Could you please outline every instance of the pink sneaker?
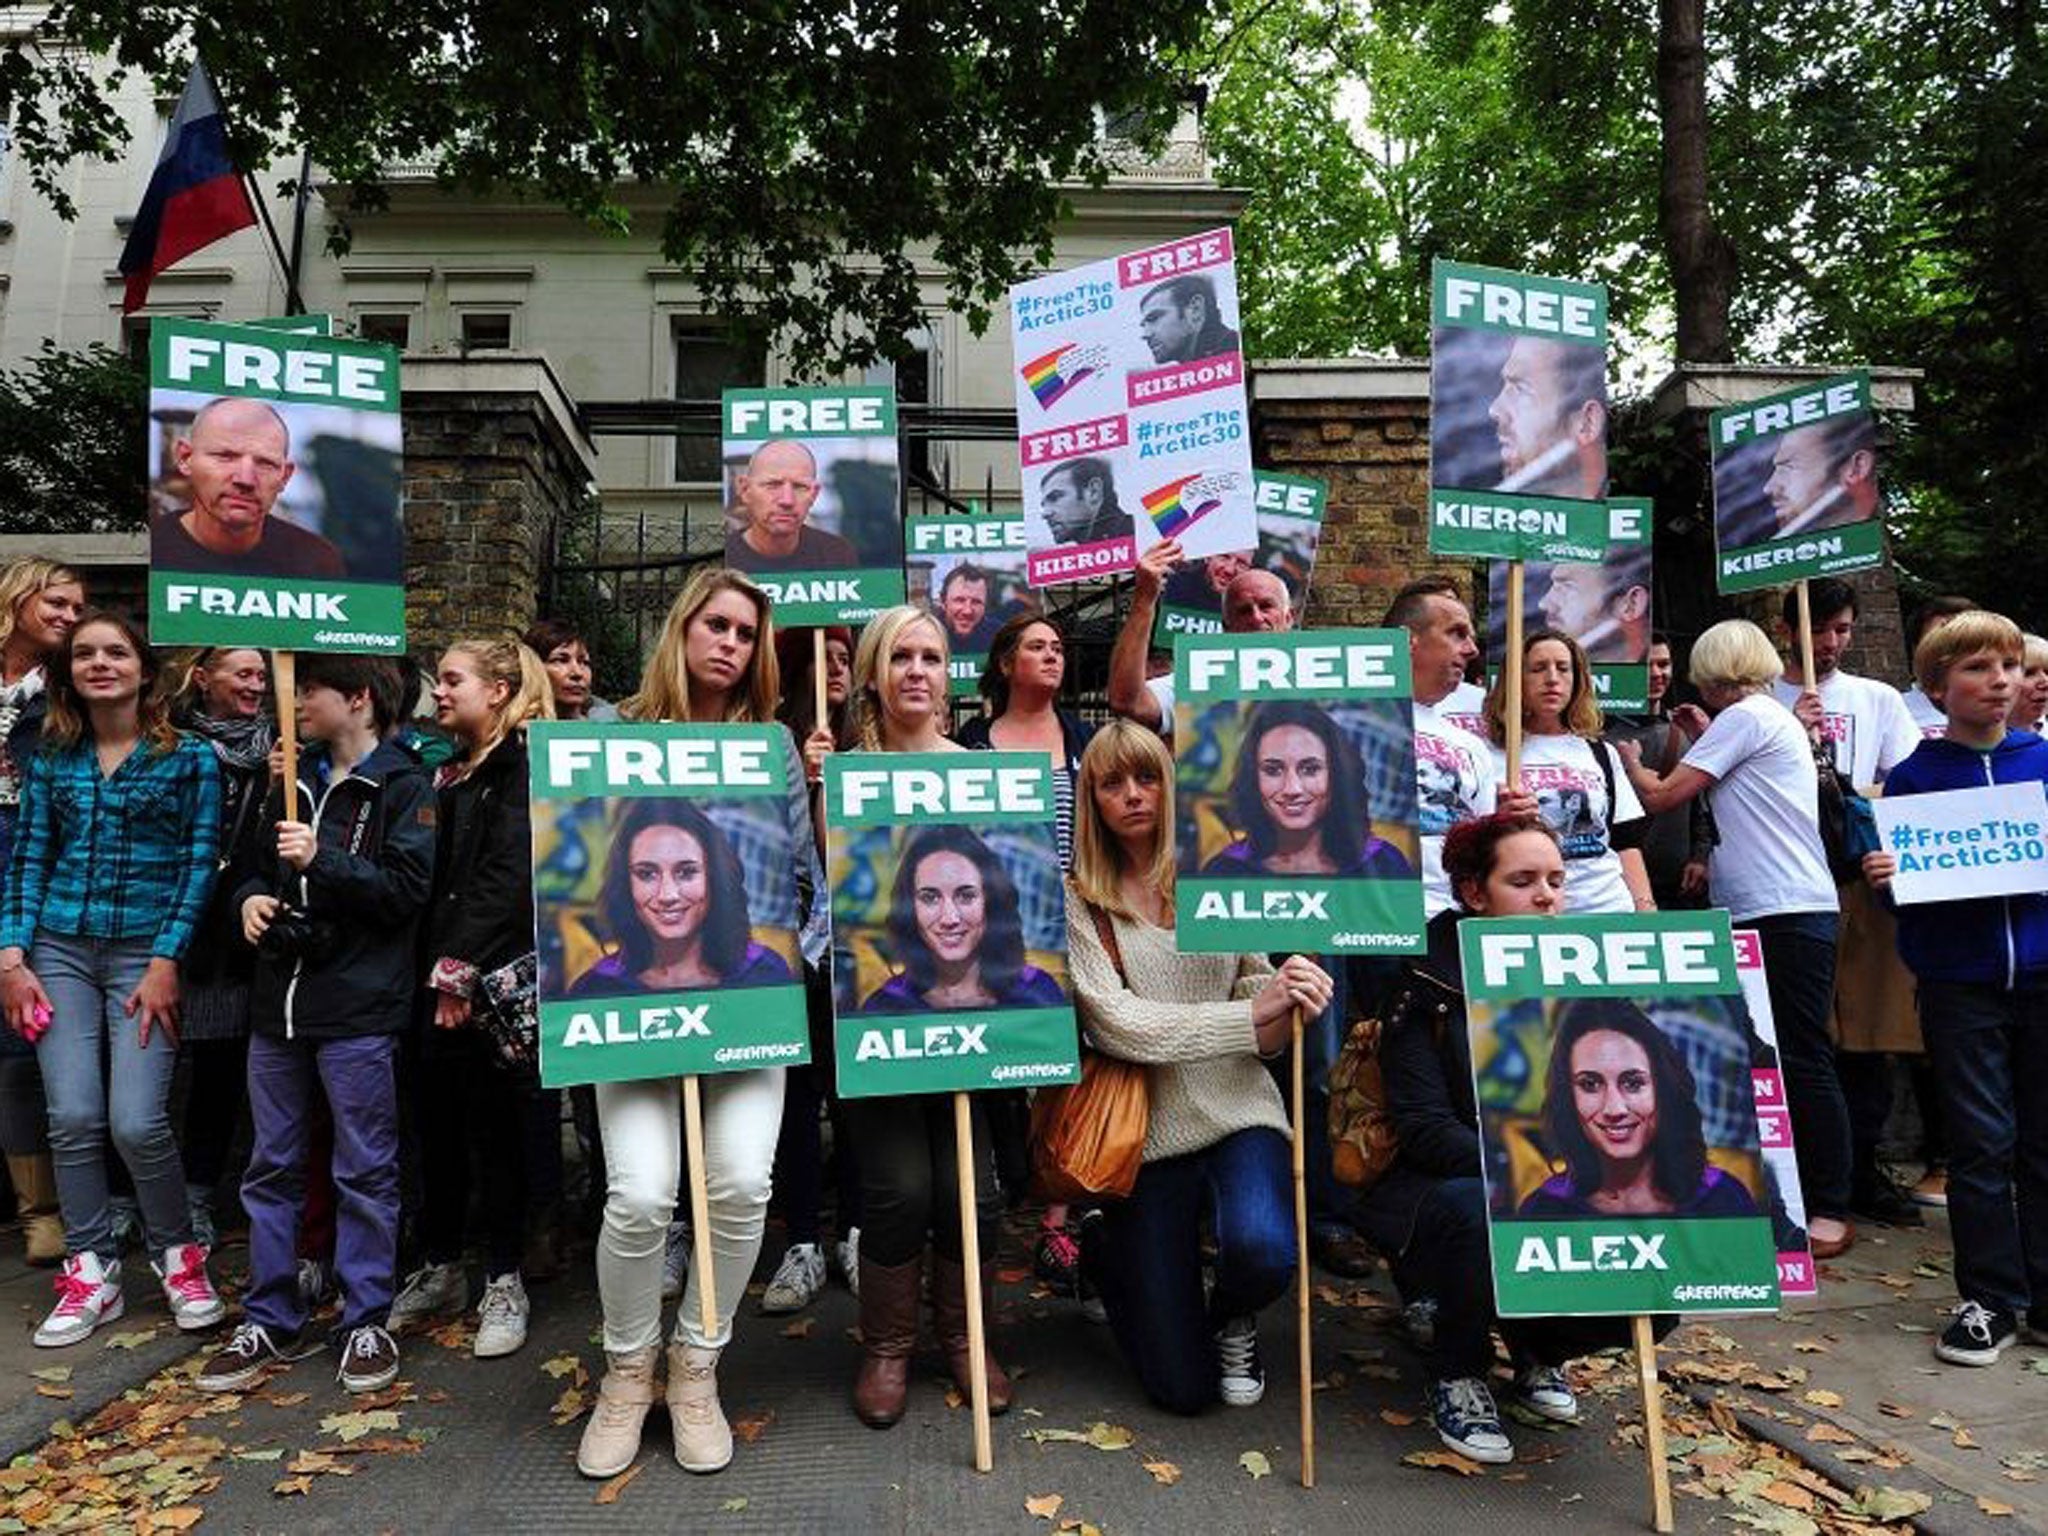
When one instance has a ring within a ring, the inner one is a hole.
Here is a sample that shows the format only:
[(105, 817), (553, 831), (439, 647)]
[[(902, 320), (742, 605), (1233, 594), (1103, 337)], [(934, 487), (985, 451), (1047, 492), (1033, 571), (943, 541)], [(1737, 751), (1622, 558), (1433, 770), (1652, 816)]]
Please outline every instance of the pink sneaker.
[(62, 1347), (85, 1340), (100, 1324), (121, 1318), (125, 1307), (120, 1282), (120, 1264), (117, 1259), (103, 1266), (97, 1255), (89, 1252), (67, 1256), (53, 1283), (59, 1301), (32, 1336), (35, 1346)]
[(226, 1317), (226, 1308), (212, 1286), (205, 1267), (210, 1250), (197, 1242), (166, 1249), (161, 1265), (154, 1265), (176, 1325), (184, 1331), (201, 1331), (216, 1325)]

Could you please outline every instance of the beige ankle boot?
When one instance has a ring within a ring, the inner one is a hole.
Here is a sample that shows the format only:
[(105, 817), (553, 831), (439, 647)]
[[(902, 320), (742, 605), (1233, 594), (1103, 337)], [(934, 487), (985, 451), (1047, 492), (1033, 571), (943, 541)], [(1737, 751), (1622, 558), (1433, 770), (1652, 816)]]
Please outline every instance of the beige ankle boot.
[(578, 1470), (590, 1478), (610, 1478), (628, 1469), (639, 1455), (643, 1422), (660, 1394), (657, 1372), (658, 1347), (651, 1345), (637, 1352), (609, 1355), (609, 1367), (601, 1383), (596, 1403), (582, 1436), (577, 1455)]
[(734, 1439), (719, 1402), (715, 1372), (721, 1352), (676, 1341), (668, 1344), (668, 1378), (666, 1398), (671, 1418), (676, 1461), (686, 1470), (695, 1473), (715, 1473), (731, 1463)]
[(16, 1191), (18, 1212), (24, 1231), (27, 1263), (44, 1268), (59, 1263), (67, 1256), (63, 1225), (59, 1215), (53, 1164), (49, 1152), (7, 1155), (8, 1173)]

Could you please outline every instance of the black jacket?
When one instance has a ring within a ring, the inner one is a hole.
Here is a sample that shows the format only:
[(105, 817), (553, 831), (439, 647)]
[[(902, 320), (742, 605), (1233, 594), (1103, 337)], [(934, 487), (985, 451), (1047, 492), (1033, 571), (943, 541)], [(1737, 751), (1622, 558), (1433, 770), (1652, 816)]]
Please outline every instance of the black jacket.
[(249, 981), (256, 956), (241, 935), (240, 894), (245, 886), (276, 871), (275, 828), (282, 796), (264, 794), (269, 777), (267, 765), (243, 770), (217, 758), (221, 787), (221, 823), (218, 849), (219, 875), (192, 944), (181, 964), (181, 981), (200, 985)]
[(1392, 1256), (1406, 1249), (1418, 1208), (1437, 1183), (1450, 1178), (1480, 1177), (1482, 1165), (1456, 925), (1465, 914), (1453, 909), (1430, 920), (1427, 953), (1409, 962), (1403, 978), (1388, 994), (1379, 1054), (1387, 1110), (1395, 1125), (1398, 1147), (1394, 1163), (1361, 1200), (1360, 1223), (1375, 1246)]
[(455, 960), (483, 974), (535, 949), (535, 928), (531, 870), (528, 759), (524, 734), (517, 731), (498, 744), (468, 777), (439, 790), (439, 840), (433, 901), (424, 932), (424, 955), (429, 974), (440, 960)]
[[(436, 808), (431, 781), (414, 754), (388, 740), (316, 796), (314, 763), (301, 763), (301, 814), (310, 812), (317, 850), (305, 873), (286, 879), (258, 876), (237, 890), (234, 911), (252, 894), (280, 895), (327, 927), (331, 946), (315, 959), (256, 956), (251, 994), (251, 1027), (256, 1033), (293, 1039), (335, 1040), (401, 1033), (409, 1024), (416, 990), (415, 932), (434, 882)], [(281, 787), (264, 805), (266, 825), (282, 819)]]
[[(1054, 712), (1061, 728), (1066, 767), (1078, 783), (1081, 756), (1098, 728), (1065, 708), (1055, 707)], [(992, 721), (985, 713), (970, 718), (955, 734), (956, 744), (971, 750), (991, 750), (995, 747), (990, 736)]]
[(48, 703), (47, 672), (44, 687), (23, 704), (7, 736), (6, 747), (17, 773), (25, 776), (29, 762), (39, 748), (41, 731), (46, 716)]

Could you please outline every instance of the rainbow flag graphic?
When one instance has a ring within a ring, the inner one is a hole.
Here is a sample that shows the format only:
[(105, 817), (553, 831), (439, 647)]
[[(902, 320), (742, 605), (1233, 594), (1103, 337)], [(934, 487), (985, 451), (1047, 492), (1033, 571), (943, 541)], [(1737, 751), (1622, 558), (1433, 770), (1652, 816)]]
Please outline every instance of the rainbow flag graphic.
[(1078, 366), (1070, 376), (1061, 371), (1061, 360), (1076, 350), (1076, 344), (1069, 343), (1026, 363), (1020, 371), (1042, 408), (1050, 409), (1069, 391), (1096, 372), (1096, 367), (1087, 365)]
[(1183, 495), (1191, 483), (1204, 477), (1197, 474), (1182, 477), (1144, 495), (1141, 500), (1162, 539), (1174, 537), (1195, 521), (1220, 507), (1221, 501), (1213, 496), (1201, 497), (1194, 493)]

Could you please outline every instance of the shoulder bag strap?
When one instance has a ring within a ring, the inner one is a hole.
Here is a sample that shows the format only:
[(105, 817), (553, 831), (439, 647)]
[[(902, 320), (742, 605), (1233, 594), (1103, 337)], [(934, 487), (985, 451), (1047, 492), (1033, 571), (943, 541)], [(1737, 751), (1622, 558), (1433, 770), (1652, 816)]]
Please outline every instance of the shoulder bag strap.
[(1124, 986), (1128, 989), (1130, 984), (1119, 944), (1109, 915), (1100, 907), (1092, 903), (1087, 903), (1088, 909), (1100, 941)]

